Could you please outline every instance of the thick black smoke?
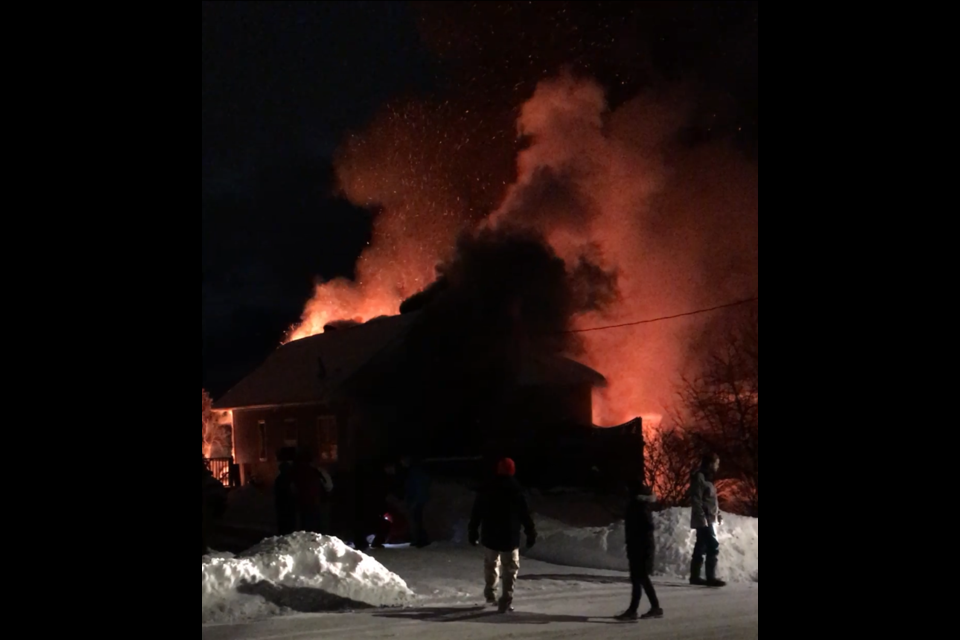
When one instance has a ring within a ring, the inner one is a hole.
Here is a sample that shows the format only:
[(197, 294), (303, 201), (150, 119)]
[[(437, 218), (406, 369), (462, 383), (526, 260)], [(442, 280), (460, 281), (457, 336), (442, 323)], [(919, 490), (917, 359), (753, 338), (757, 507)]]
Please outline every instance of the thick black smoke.
[(617, 273), (606, 271), (584, 258), (571, 270), (535, 230), (502, 227), (495, 229), (485, 229), (460, 237), (455, 256), (451, 261), (438, 267), (438, 282), (404, 307), (408, 311), (420, 301), (424, 311), (422, 349), (449, 353), (459, 351), (457, 344), (476, 344), (483, 353), (520, 353), (543, 356), (578, 350), (575, 335), (569, 333), (571, 319), (577, 314), (601, 309), (617, 298)]
[(585, 258), (570, 269), (535, 230), (501, 227), (464, 234), (460, 239), (453, 259), (438, 267), (438, 279), (431, 287), (404, 302), (402, 313), (420, 312), (421, 316), (399, 352), (384, 370), (403, 371), (403, 375), (390, 378), (388, 384), (377, 385), (378, 404), (391, 406), (401, 431), (404, 423), (415, 421), (429, 433), (446, 433), (451, 425), (459, 424), (468, 431), (478, 417), (495, 415), (498, 398), (509, 392), (521, 367), (532, 359), (546, 359), (577, 351), (579, 336), (570, 332), (572, 318), (579, 313), (600, 310), (618, 297), (617, 273), (605, 271)]

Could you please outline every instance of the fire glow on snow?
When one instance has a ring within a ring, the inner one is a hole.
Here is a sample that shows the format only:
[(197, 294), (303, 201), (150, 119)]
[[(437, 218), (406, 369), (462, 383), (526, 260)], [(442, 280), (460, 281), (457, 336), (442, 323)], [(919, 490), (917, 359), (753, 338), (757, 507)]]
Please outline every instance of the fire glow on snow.
[[(607, 570), (628, 571), (629, 567), (625, 552), (625, 531), (623, 521), (604, 527), (576, 529), (550, 519), (538, 518), (537, 522), (540, 538), (528, 556), (534, 559), (555, 564)], [(731, 583), (758, 582), (758, 520), (724, 513), (724, 524), (717, 529), (720, 546), (718, 577)], [(681, 579), (688, 579), (691, 558), (697, 533), (690, 529), (690, 508), (673, 508), (654, 514), (657, 550), (654, 567), (655, 575)]]
[(374, 559), (352, 549), (337, 538), (306, 533), (298, 533), (290, 536), (268, 539), (238, 557), (217, 553), (202, 560), (202, 624), (235, 622), (253, 619), (281, 612), (283, 607), (259, 595), (266, 588), (275, 592), (285, 589), (311, 590), (319, 604), (330, 600), (347, 601), (378, 607), (409, 605), (416, 597), (403, 580)]

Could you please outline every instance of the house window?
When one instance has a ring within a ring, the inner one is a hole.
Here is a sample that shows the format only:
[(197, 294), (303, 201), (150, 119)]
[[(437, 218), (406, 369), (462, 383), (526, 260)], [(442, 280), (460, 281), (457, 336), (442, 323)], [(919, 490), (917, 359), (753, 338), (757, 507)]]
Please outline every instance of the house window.
[(284, 425), (284, 447), (294, 447), (298, 445), (298, 428), (296, 419), (286, 419)]
[(268, 460), (267, 451), (267, 426), (265, 421), (259, 421), (258, 426), (259, 448), (259, 458), (262, 463)]
[(335, 416), (322, 416), (318, 418), (318, 439), (319, 457), (321, 462), (330, 463), (337, 462), (338, 456), (337, 420)]

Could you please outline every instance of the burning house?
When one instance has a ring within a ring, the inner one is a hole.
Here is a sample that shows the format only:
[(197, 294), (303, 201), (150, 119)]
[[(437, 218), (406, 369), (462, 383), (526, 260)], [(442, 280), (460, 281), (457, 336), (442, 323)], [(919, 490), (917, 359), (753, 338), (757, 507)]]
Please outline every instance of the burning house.
[(234, 452), (244, 485), (251, 477), (271, 482), (277, 472), (277, 455), (282, 449), (296, 447), (310, 451), (320, 463), (331, 466), (348, 465), (356, 459), (359, 434), (355, 427), (360, 417), (348, 396), (343, 393), (345, 383), (358, 373), (378, 352), (404, 336), (416, 316), (398, 316), (376, 319), (359, 326), (340, 328), (330, 327), (323, 333), (286, 344), (274, 352), (256, 369), (215, 402), (214, 409), (232, 412)]
[[(254, 477), (270, 483), (277, 473), (277, 453), (289, 447), (307, 449), (323, 464), (339, 471), (352, 471), (367, 461), (408, 452), (423, 456), (480, 455), (500, 449), (518, 456), (537, 440), (545, 453), (573, 433), (593, 431), (592, 390), (607, 383), (601, 374), (577, 362), (561, 356), (519, 355), (506, 364), (494, 361), (469, 363), (451, 372), (417, 348), (417, 328), (422, 328), (423, 313), (415, 311), (351, 326), (329, 326), (325, 332), (288, 343), (269, 356), (266, 361), (213, 404), (215, 409), (232, 412), (235, 456), (244, 483)], [(437, 364), (441, 370), (430, 370), (430, 364)]]
[[(698, 374), (700, 346), (712, 316), (682, 313), (758, 293), (758, 165), (724, 143), (690, 145), (687, 134), (693, 109), (678, 97), (643, 95), (610, 105), (600, 83), (565, 74), (539, 82), (507, 129), (476, 135), (491, 119), (472, 108), (465, 116), (417, 104), (389, 109), (346, 142), (336, 156), (338, 188), (347, 200), (374, 213), (371, 240), (357, 261), (354, 277), (319, 282), (290, 341), (215, 405), (234, 410), (235, 454), (245, 473), (272, 477), (277, 450), (288, 444), (314, 448), (323, 461), (350, 468), (357, 460), (404, 448), (426, 455), (475, 455), (479, 451), (542, 451), (547, 440), (565, 451), (618, 448), (624, 452), (620, 466), (639, 466), (642, 456), (633, 445), (619, 447), (617, 433), (636, 441), (637, 417), (667, 413), (679, 379)], [(492, 153), (491, 140), (514, 140), (514, 123), (524, 144)], [(328, 330), (329, 322), (343, 318), (370, 320), (360, 327)], [(669, 316), (672, 322), (637, 322)]]

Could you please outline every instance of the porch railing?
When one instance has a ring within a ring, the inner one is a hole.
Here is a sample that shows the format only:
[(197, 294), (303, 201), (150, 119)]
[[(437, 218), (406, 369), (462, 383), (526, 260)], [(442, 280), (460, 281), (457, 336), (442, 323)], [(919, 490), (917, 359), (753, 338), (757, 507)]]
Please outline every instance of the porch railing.
[(239, 481), (232, 458), (209, 458), (205, 460), (207, 467), (211, 472), (214, 478), (221, 482), (226, 488), (234, 488), (239, 485)]

